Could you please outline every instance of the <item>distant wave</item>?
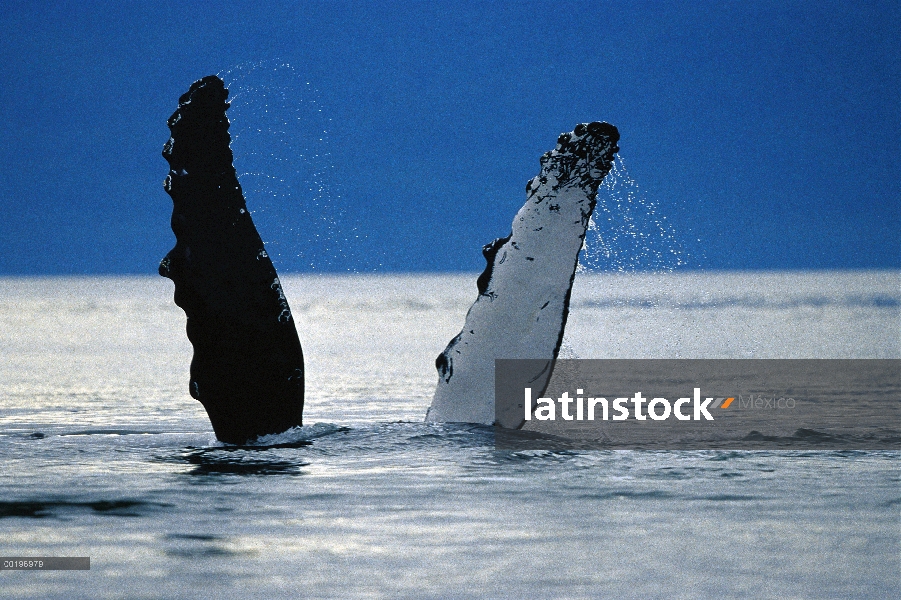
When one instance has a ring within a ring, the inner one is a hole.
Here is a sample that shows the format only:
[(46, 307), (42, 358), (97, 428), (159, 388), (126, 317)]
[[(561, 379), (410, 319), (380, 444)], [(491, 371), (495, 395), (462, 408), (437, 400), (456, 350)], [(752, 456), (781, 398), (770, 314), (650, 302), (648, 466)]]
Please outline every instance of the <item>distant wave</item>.
[(574, 300), (571, 307), (597, 308), (618, 308), (623, 307), (646, 308), (667, 308), (685, 310), (699, 310), (728, 308), (785, 309), (834, 307), (847, 308), (871, 308), (897, 310), (901, 305), (901, 297), (884, 294), (872, 294), (868, 295), (851, 295), (840, 298), (821, 296), (806, 296), (783, 299), (765, 298), (750, 296), (731, 296), (713, 299), (680, 301), (651, 296)]

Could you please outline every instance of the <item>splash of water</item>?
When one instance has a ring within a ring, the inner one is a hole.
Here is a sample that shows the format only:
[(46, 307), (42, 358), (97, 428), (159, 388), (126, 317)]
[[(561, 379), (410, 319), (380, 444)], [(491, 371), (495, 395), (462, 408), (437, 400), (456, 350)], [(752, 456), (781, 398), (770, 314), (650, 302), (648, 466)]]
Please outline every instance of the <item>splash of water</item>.
[[(598, 189), (596, 206), (587, 229), (577, 268), (577, 273), (643, 272), (670, 272), (686, 264), (686, 255), (665, 215), (660, 214), (657, 204), (642, 192), (633, 178), (629, 175), (622, 157), (617, 154), (612, 168)], [(569, 339), (564, 335), (560, 351), (559, 358), (579, 358)]]
[(611, 170), (602, 183), (598, 191), (596, 207), (590, 221), (581, 253), (577, 272), (583, 273), (648, 271), (657, 272), (669, 272), (686, 264), (685, 253), (665, 215), (661, 214), (656, 202), (649, 199), (640, 189), (628, 172), (622, 157), (617, 156)]
[(235, 167), (246, 199), (275, 266), (284, 271), (345, 269), (352, 262), (347, 258), (362, 234), (346, 215), (330, 149), (331, 123), (319, 90), (292, 65), (274, 60), (239, 64), (219, 74), (229, 88), (231, 105), (229, 116)]

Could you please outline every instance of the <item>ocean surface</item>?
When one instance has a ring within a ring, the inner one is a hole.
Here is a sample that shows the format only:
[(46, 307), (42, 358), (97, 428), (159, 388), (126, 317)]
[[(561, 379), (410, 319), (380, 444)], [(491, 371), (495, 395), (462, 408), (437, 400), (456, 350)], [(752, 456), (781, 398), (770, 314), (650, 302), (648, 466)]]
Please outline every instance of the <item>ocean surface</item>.
[[(460, 328), (476, 293), (474, 274), (459, 275), (283, 276), (307, 362), (305, 427), (260, 441), (260, 448), (234, 447), (216, 442), (202, 407), (188, 395), (188, 370), (192, 352), (184, 333), (185, 315), (172, 302), (173, 283), (158, 277), (0, 278), (0, 556), (90, 556), (90, 571), (0, 571), (2, 598), (894, 598), (901, 596), (901, 455), (895, 451), (583, 451), (495, 451), (491, 427), (422, 423), (437, 380), (433, 360)], [(901, 358), (901, 272), (698, 273), (655, 275), (578, 275), (574, 290), (564, 352), (582, 358)]]

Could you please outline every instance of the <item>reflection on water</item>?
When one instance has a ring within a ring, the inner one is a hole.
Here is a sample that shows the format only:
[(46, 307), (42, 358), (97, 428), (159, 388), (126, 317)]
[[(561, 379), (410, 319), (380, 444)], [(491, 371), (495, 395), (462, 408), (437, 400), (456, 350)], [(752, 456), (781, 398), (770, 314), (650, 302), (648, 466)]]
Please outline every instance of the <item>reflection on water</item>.
[[(303, 462), (293, 462), (282, 460), (268, 460), (264, 457), (254, 457), (236, 449), (225, 450), (217, 448), (194, 450), (182, 455), (179, 460), (196, 466), (187, 473), (192, 476), (219, 475), (299, 475), (303, 474), (300, 468), (310, 463)], [(300, 447), (299, 445), (280, 447)]]

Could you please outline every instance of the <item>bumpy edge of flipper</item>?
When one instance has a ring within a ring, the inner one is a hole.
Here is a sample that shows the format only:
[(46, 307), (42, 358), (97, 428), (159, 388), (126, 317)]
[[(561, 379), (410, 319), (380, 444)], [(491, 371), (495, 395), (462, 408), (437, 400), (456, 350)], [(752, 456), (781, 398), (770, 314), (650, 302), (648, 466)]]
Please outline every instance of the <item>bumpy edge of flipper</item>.
[(219, 440), (239, 444), (260, 435), (278, 433), (302, 424), (304, 385), (303, 356), (292, 315), (280, 281), (248, 211), (233, 164), (229, 131), (227, 90), (219, 77), (209, 76), (193, 83), (188, 92), (180, 97), (178, 107), (167, 122), (172, 133), (162, 153), (171, 168), (163, 186), (173, 200), (172, 229), (176, 236), (176, 245), (160, 263), (159, 273), (175, 282), (175, 301), (187, 314), (187, 334), (194, 348), (189, 389), (191, 396), (203, 403)]

